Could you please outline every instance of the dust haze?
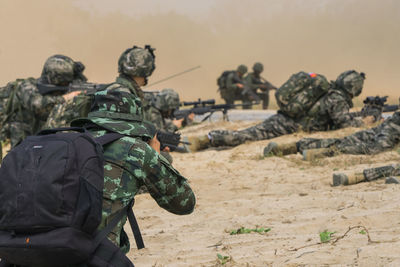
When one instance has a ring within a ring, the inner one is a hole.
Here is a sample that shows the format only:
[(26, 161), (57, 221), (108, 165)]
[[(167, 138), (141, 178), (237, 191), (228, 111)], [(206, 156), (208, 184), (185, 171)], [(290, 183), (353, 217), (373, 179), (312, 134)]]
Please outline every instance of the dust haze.
[(241, 62), (251, 67), (256, 60), (265, 64), (263, 76), (278, 87), (293, 73), (302, 70), (324, 74), (329, 79), (335, 79), (343, 70), (354, 69), (365, 72), (367, 76), (363, 93), (357, 102), (367, 95), (389, 95), (391, 104), (397, 102), (400, 77), (400, 27), (400, 0), (253, 0), (244, 2), (239, 0), (199, 1), (168, 0), (164, 1), (119, 1), (17, 0), (0, 0), (0, 55), (1, 85), (17, 78), (36, 77), (40, 75), (43, 64), (47, 57), (60, 52), (86, 64), (86, 76), (93, 82), (112, 82), (117, 74), (117, 59), (123, 51), (134, 44), (139, 45), (150, 44), (156, 48), (156, 70), (151, 78), (150, 83), (198, 65), (203, 67), (147, 89), (154, 90), (173, 88), (179, 92), (183, 100), (202, 98), (219, 98), (216, 92), (216, 79), (223, 70), (236, 68)]

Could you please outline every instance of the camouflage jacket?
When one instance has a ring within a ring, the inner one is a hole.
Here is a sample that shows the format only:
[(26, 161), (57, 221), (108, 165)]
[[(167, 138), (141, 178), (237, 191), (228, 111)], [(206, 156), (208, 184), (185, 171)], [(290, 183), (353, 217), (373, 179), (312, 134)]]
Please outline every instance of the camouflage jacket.
[[(43, 129), (50, 128), (64, 127), (68, 127), (72, 120), (81, 117), (86, 117), (89, 111), (91, 104), (92, 98), (89, 94), (82, 93), (81, 94), (68, 101), (61, 104), (56, 105), (52, 110), (46, 122), (43, 127)], [(138, 85), (135, 82), (122, 77), (118, 77), (115, 83), (112, 83), (103, 88), (106, 89), (117, 88), (126, 88), (137, 97), (138, 96), (142, 95), (142, 92)], [(139, 98), (136, 99), (140, 100)]]
[[(182, 215), (191, 213), (195, 205), (195, 196), (186, 179), (175, 169), (169, 164), (167, 160), (139, 138), (134, 138), (126, 136), (105, 147), (104, 155), (106, 162), (104, 166), (105, 176), (104, 180), (103, 203), (103, 215), (102, 222), (98, 229), (104, 228), (113, 218), (118, 212), (131, 202), (137, 193), (141, 186), (145, 185), (152, 197), (160, 207), (172, 213)], [(124, 246), (125, 251), (129, 250), (129, 244), (120, 244), (120, 240), (121, 232), (126, 221), (126, 215), (121, 222), (116, 226), (107, 237), (117, 245)], [(101, 136), (105, 134), (106, 130), (96, 130), (92, 132), (95, 137)]]
[(162, 130), (168, 132), (174, 132), (178, 130), (178, 128), (173, 123), (171, 119), (163, 117), (161, 112), (158, 109), (151, 105), (150, 105), (145, 108), (144, 113), (144, 119), (154, 124), (157, 129), (158, 130)]
[(226, 84), (226, 89), (236, 92), (241, 89), (235, 84), (243, 82), (242, 81), (242, 80), (238, 75), (236, 71), (228, 74), (225, 84)]
[(352, 101), (349, 95), (342, 91), (338, 89), (332, 89), (325, 95), (315, 103), (307, 113), (305, 117), (301, 118), (299, 122), (303, 129), (307, 131), (321, 131), (337, 129), (348, 127), (360, 127), (363, 123), (359, 118), (355, 118), (351, 115), (349, 110), (353, 107)]
[(247, 86), (249, 86), (252, 91), (257, 91), (257, 89), (260, 89), (264, 91), (266, 90), (265, 88), (261, 88), (260, 87), (261, 86), (265, 83), (263, 82), (262, 82), (261, 78), (256, 76), (254, 72), (250, 73), (248, 73), (243, 79)]
[(7, 104), (9, 112), (9, 116), (5, 123), (10, 125), (6, 127), (10, 129), (10, 134), (11, 144), (14, 145), (23, 140), (28, 135), (34, 134), (41, 129), (46, 121), (48, 116), (52, 109), (56, 104), (64, 102), (64, 98), (61, 96), (46, 95), (44, 96), (39, 93), (36, 83), (36, 79), (29, 78), (18, 84), (14, 91), (10, 96), (9, 103)]

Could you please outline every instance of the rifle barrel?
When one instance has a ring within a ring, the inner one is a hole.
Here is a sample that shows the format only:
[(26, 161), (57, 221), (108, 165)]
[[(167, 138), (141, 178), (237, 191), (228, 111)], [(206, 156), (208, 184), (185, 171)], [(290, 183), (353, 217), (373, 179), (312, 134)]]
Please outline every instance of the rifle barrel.
[(201, 68), (201, 67), (199, 64), (198, 66), (191, 68), (181, 72), (167, 77), (152, 83), (145, 86), (144, 88), (147, 88), (156, 84), (159, 84), (160, 83), (176, 77), (192, 71), (196, 69)]

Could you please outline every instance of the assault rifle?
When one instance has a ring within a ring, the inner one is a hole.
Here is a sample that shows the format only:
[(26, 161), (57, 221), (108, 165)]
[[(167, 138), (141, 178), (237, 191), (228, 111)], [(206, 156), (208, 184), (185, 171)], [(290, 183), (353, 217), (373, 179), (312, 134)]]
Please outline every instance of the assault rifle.
[(272, 84), (264, 78), (260, 76), (261, 79), (264, 83), (263, 84), (265, 88), (267, 91), (271, 90), (275, 90), (278, 88)]
[(71, 83), (70, 85), (66, 86), (59, 86), (48, 84), (38, 83), (37, 86), (40, 93), (40, 94), (44, 95), (56, 92), (62, 94), (64, 94), (76, 91), (85, 91), (87, 95), (88, 94), (94, 94), (95, 92), (104, 88), (105, 84), (87, 83)]
[[(227, 114), (228, 110), (233, 109), (239, 106), (243, 106), (243, 104), (212, 104), (210, 105), (196, 106), (192, 108), (188, 109), (176, 110), (173, 115), (175, 119), (179, 119), (186, 118), (189, 114), (193, 113), (196, 115), (203, 115), (207, 113), (211, 113), (202, 119), (202, 122), (206, 120), (212, 116), (215, 112), (220, 111), (221, 111), (223, 115), (223, 119), (229, 121), (229, 118)], [(212, 101), (210, 100), (206, 100), (210, 102)], [(215, 99), (213, 102), (215, 103)], [(190, 103), (192, 102), (188, 102), (186, 103)]]
[(387, 100), (388, 96), (381, 97), (377, 96), (373, 97), (374, 96), (369, 96), (362, 102), (366, 105), (373, 105), (383, 107), (382, 112), (391, 112), (395, 111), (399, 109), (399, 105), (389, 105), (385, 104)]
[(385, 109), (385, 103), (387, 100), (388, 96), (381, 97), (377, 96), (373, 97), (374, 96), (369, 96), (363, 101), (364, 105), (364, 106), (361, 111), (357, 112), (352, 112), (350, 113), (352, 117), (361, 117), (374, 116), (375, 121), (379, 120), (381, 118), (382, 112), (386, 112)]
[(185, 152), (187, 151), (183, 148), (178, 146), (180, 145), (178, 144), (182, 144), (191, 145), (191, 143), (187, 142), (181, 141), (181, 134), (179, 133), (171, 133), (159, 130), (157, 133), (157, 139), (159, 140), (160, 144), (160, 148), (161, 152), (163, 150), (167, 147), (169, 147), (170, 151)]
[(235, 77), (234, 81), (235, 83), (239, 83), (243, 85), (243, 89), (241, 93), (242, 96), (247, 95), (251, 100), (255, 101), (255, 104), (259, 104), (261, 100), (261, 99), (255, 92), (251, 90), (250, 86), (241, 78), (238, 78), (240, 77), (236, 75), (233, 77)]

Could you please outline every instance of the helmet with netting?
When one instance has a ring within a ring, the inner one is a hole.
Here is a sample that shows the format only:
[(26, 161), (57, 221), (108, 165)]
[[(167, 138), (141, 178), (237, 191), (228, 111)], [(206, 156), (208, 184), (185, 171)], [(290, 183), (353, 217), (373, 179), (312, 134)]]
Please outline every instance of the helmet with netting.
[(363, 83), (365, 79), (365, 75), (363, 72), (359, 73), (357, 71), (353, 70), (349, 70), (344, 72), (339, 75), (335, 82), (336, 86), (345, 91), (350, 95), (353, 97), (360, 95), (362, 91), (363, 85)]
[(172, 89), (163, 89), (156, 97), (155, 103), (155, 107), (161, 111), (167, 112), (165, 111), (173, 110), (179, 108), (180, 103), (179, 94)]
[(62, 55), (55, 55), (48, 58), (45, 63), (43, 69), (41, 76), (41, 82), (54, 85), (67, 85), (73, 81), (75, 76), (75, 62), (70, 58), (66, 56)]
[(124, 51), (120, 57), (118, 63), (118, 73), (133, 77), (147, 77), (151, 75), (155, 68), (155, 59), (154, 50), (151, 46), (147, 45), (143, 48), (135, 46)]

